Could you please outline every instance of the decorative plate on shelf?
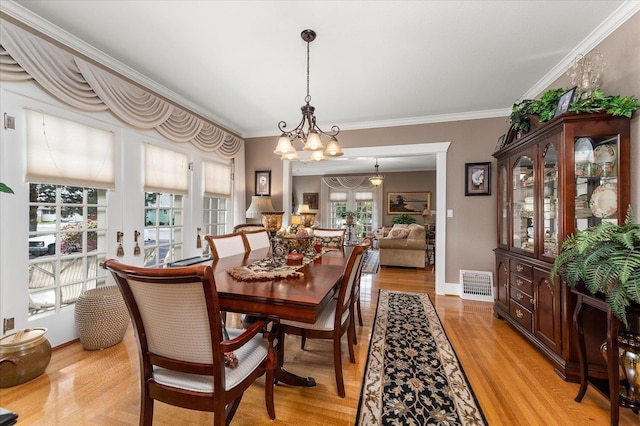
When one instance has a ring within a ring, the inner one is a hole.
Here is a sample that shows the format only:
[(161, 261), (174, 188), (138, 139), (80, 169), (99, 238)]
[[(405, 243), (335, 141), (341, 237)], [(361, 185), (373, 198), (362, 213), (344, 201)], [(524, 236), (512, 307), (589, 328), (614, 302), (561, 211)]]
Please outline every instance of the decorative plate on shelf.
[(606, 162), (615, 163), (616, 157), (616, 152), (612, 144), (605, 144), (596, 147), (593, 152), (594, 158), (594, 163), (604, 163)]
[(584, 137), (576, 139), (574, 155), (575, 163), (585, 163), (594, 161), (594, 153), (592, 145), (592, 140), (589, 138)]
[(606, 218), (614, 214), (617, 210), (617, 186), (611, 183), (607, 183), (597, 187), (593, 192), (589, 203), (593, 216), (600, 218)]

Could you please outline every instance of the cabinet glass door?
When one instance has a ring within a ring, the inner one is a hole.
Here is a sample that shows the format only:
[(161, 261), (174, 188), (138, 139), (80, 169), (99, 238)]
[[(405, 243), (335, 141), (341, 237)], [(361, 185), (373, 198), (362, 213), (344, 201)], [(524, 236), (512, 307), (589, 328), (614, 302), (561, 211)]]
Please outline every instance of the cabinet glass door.
[(508, 206), (507, 202), (508, 198), (508, 179), (507, 168), (504, 164), (500, 164), (498, 170), (498, 245), (506, 248), (508, 246), (509, 230)]
[(535, 183), (534, 166), (534, 162), (530, 156), (521, 156), (516, 161), (512, 171), (513, 181), (513, 208), (512, 212), (513, 224), (512, 247), (529, 252), (533, 252), (535, 245), (535, 210), (534, 187)]
[(583, 137), (575, 138), (574, 154), (575, 172), (575, 230), (582, 230), (599, 224), (604, 221), (618, 223), (618, 211), (617, 171), (616, 162), (618, 158), (618, 136), (593, 137)]
[(559, 249), (558, 224), (558, 152), (554, 144), (548, 144), (545, 149), (544, 154), (543, 199), (543, 220), (542, 224), (544, 236), (543, 256), (555, 257), (558, 253)]

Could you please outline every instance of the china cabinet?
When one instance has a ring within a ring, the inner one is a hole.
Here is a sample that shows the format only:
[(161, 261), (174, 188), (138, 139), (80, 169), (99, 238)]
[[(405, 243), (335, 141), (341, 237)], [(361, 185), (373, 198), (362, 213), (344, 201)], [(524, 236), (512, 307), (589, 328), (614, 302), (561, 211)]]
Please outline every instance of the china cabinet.
[(544, 124), (519, 139), (508, 140), (504, 147), (495, 153), (498, 171), (497, 246), (495, 250), (497, 291), (494, 312), (496, 316), (507, 321), (551, 360), (557, 372), (565, 379), (576, 381), (580, 378), (579, 360), (572, 320), (576, 298), (562, 282), (551, 282), (549, 271), (565, 237), (574, 232), (605, 221), (620, 223), (624, 220), (630, 200), (630, 119), (603, 114), (578, 114), (566, 113)]

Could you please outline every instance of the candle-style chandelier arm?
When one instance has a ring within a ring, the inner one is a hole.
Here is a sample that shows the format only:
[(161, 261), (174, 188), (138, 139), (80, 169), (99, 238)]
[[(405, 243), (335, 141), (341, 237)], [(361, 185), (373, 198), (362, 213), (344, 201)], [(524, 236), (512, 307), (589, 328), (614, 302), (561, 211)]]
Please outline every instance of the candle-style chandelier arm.
[[(299, 160), (293, 143), (298, 139), (304, 143), (303, 151), (312, 151), (312, 155), (309, 161), (326, 161), (326, 157), (338, 157), (344, 155), (336, 137), (340, 131), (338, 125), (333, 125), (330, 131), (324, 131), (317, 126), (314, 113), (316, 109), (310, 104), (311, 98), (309, 91), (309, 43), (316, 39), (316, 33), (312, 30), (304, 30), (301, 34), (302, 39), (307, 43), (307, 93), (305, 99), (305, 105), (301, 106), (302, 118), (298, 125), (291, 130), (287, 130), (287, 123), (283, 121), (278, 122), (278, 128), (282, 133), (279, 139), (274, 154), (281, 155), (281, 159), (293, 161)], [(330, 138), (326, 150), (319, 136), (324, 135)]]

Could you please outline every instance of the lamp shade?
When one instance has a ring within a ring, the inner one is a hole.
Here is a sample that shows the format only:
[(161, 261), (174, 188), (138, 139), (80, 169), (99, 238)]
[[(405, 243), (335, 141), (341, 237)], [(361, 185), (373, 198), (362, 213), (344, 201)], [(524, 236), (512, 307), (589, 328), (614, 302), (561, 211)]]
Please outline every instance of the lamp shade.
[(302, 204), (299, 206), (298, 213), (309, 213), (310, 209), (308, 204)]
[(431, 210), (425, 208), (422, 212), (422, 217), (426, 219), (432, 217), (432, 215)]
[(250, 205), (246, 212), (246, 218), (260, 218), (262, 212), (269, 212), (274, 211), (273, 205), (270, 196), (252, 196), (252, 200)]

